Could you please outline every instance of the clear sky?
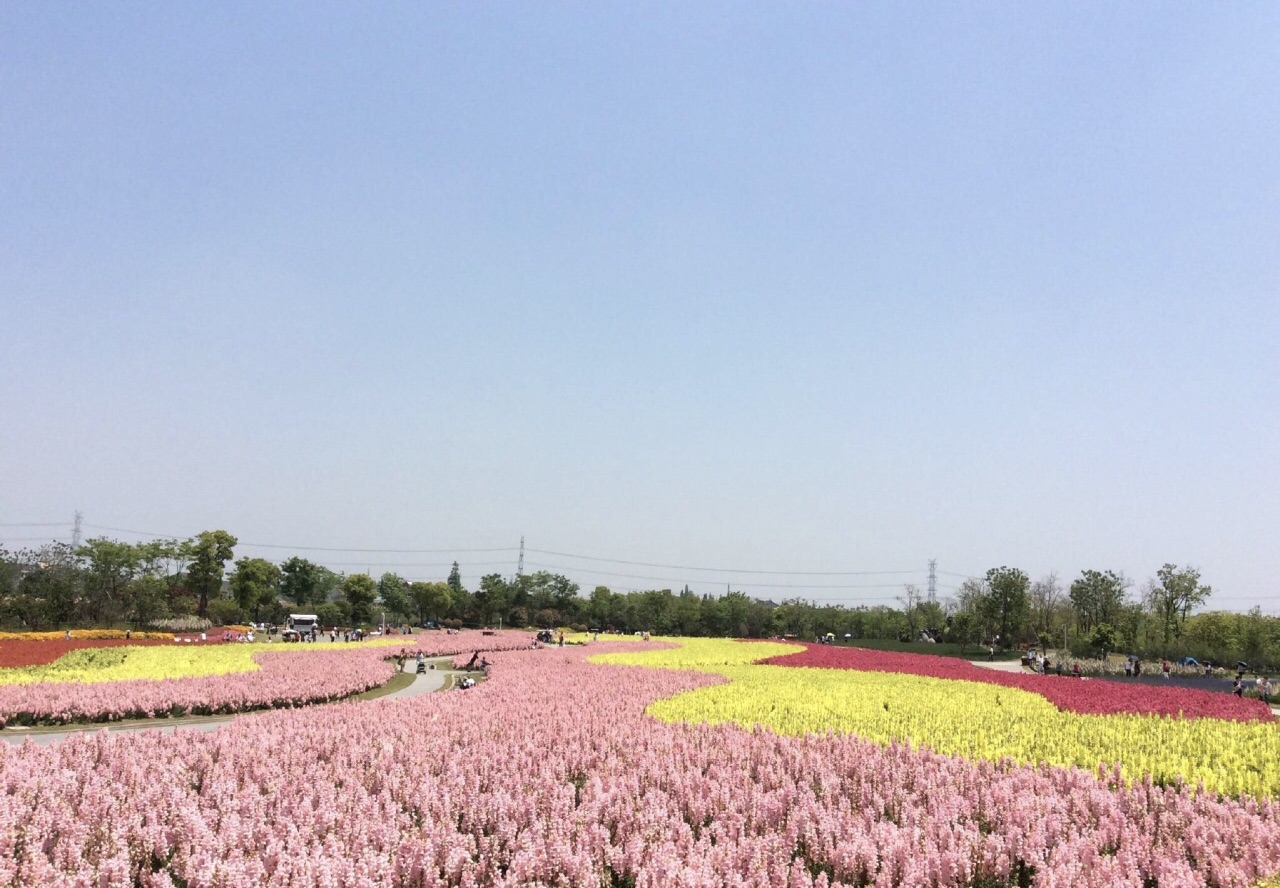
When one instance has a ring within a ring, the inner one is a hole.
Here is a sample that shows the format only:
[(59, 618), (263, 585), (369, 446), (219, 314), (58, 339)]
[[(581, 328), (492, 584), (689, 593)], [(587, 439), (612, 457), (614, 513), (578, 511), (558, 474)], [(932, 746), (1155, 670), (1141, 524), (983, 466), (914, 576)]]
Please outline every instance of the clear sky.
[[(1139, 585), (1165, 562), (1196, 565), (1215, 590), (1213, 606), (1280, 612), (1280, 3), (0, 3), (0, 539), (13, 548), (70, 529), (17, 526), (85, 514), (86, 534), (139, 539), (104, 527), (182, 536), (224, 527), (245, 542), (318, 547), (297, 552), (348, 569), (441, 579), (455, 556), (471, 586), (485, 572), (513, 573), (520, 535), (527, 537), (526, 570), (554, 569), (580, 582), (722, 591), (727, 583), (759, 597), (891, 602), (904, 581), (923, 584), (928, 558), (938, 558), (943, 596), (962, 576), (1006, 564), (1069, 581), (1084, 568), (1124, 570)], [(708, 572), (620, 564), (568, 556), (717, 568)], [(238, 552), (281, 558), (292, 550), (241, 546)], [(444, 550), (362, 553), (321, 549)]]

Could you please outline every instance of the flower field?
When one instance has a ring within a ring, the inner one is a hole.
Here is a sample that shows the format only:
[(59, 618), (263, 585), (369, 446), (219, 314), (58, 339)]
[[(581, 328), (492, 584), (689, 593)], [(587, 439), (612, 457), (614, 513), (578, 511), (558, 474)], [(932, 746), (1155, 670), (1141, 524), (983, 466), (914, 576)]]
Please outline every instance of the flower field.
[[(1130, 781), (1148, 778), (1160, 784), (1188, 783), (1233, 796), (1275, 797), (1280, 794), (1280, 727), (1272, 720), (1237, 721), (1214, 718), (1175, 718), (1145, 714), (1128, 714), (1104, 701), (1098, 706), (1120, 714), (1101, 716), (1058, 710), (1044, 695), (985, 681), (961, 681), (882, 671), (793, 668), (752, 664), (765, 656), (771, 663), (788, 662), (786, 645), (691, 639), (676, 650), (611, 654), (603, 662), (713, 671), (730, 682), (655, 703), (649, 710), (656, 717), (672, 721), (728, 722), (748, 728), (759, 725), (790, 735), (829, 731), (853, 734), (885, 744), (896, 743), (924, 746), (936, 752), (996, 762), (1007, 757), (1019, 763), (1095, 769), (1102, 764)], [(1101, 698), (1122, 686), (1092, 681), (1092, 692)], [(1085, 683), (1070, 679), (1044, 678), (1046, 684), (1058, 682), (1080, 687)], [(1193, 701), (1214, 694), (1186, 692)]]
[[(55, 641), (60, 642), (66, 640), (67, 631), (26, 632), (14, 632), (0, 631), (0, 643), (17, 642), (46, 642)], [(126, 631), (115, 629), (71, 629), (70, 634), (72, 641), (117, 640), (126, 640)], [(127, 632), (133, 639), (144, 640), (168, 641), (172, 639), (173, 633), (150, 631)]]
[(801, 651), (771, 657), (764, 662), (779, 666), (890, 672), (994, 684), (1028, 691), (1042, 696), (1064, 711), (1101, 715), (1124, 713), (1216, 718), (1243, 721), (1273, 721), (1274, 717), (1269, 707), (1256, 698), (1238, 698), (1232, 695), (1188, 688), (1112, 684), (1100, 685), (1094, 681), (1038, 674), (1001, 672), (982, 668), (956, 658), (809, 644)]
[(529, 646), (527, 633), (508, 632), (487, 636), (469, 632), (460, 635), (395, 636), (356, 643), (320, 643), (300, 645), (254, 644), (98, 648), (73, 651), (48, 666), (0, 670), (0, 725), (57, 724), (196, 714), (229, 713), (328, 702), (384, 684), (394, 672), (387, 659), (403, 649), (438, 657), (472, 649), (509, 650)]
[[(730, 647), (597, 646), (490, 654), (491, 678), (472, 690), (425, 696), (247, 716), (209, 734), (85, 734), (52, 747), (0, 748), (0, 885), (193, 886), (583, 886), (797, 888), (860, 886), (983, 888), (1023, 885), (1089, 888), (1246, 888), (1280, 871), (1280, 809), (1270, 799), (1229, 798), (1183, 786), (1124, 779), (1112, 769), (1081, 769), (978, 760), (830, 731), (789, 736), (757, 727), (660, 721), (645, 713), (656, 704), (725, 685), (721, 670), (743, 668)], [(608, 651), (625, 658), (653, 657), (658, 669), (590, 662), (589, 654)], [(793, 696), (815, 696), (805, 684), (792, 681)], [(756, 666), (775, 674), (825, 672)], [(833, 680), (859, 674), (826, 670)]]
[(47, 665), (74, 651), (85, 649), (169, 645), (173, 644), (171, 634), (158, 638), (136, 638), (128, 640), (123, 638), (93, 639), (74, 639), (67, 641), (61, 635), (55, 640), (0, 640), (0, 669)]

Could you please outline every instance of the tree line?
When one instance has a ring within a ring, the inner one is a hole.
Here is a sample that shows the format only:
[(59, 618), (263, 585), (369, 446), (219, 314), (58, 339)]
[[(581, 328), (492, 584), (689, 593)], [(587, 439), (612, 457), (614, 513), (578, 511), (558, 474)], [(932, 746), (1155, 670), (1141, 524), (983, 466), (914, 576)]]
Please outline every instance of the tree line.
[(576, 582), (546, 570), (514, 577), (486, 574), (473, 591), (464, 587), (457, 562), (444, 580), (411, 582), (389, 571), (376, 578), (364, 573), (345, 574), (296, 555), (278, 563), (248, 556), (233, 560), (237, 538), (222, 529), (187, 538), (130, 543), (104, 538), (90, 539), (77, 548), (58, 542), (13, 553), (0, 548), (0, 626), (33, 630), (84, 625), (153, 625), (168, 618), (196, 616), (217, 624), (281, 621), (289, 611), (316, 612), (325, 625), (368, 625), (376, 622), (549, 628), (563, 626), (610, 631), (712, 636), (817, 638), (831, 632), (841, 639), (935, 640), (967, 647), (981, 645), (1067, 647), (1077, 654), (1124, 651), (1150, 657), (1188, 654), (1221, 662), (1239, 660), (1280, 665), (1280, 618), (1264, 616), (1257, 607), (1246, 614), (1219, 612), (1196, 613), (1213, 595), (1196, 568), (1165, 564), (1136, 591), (1125, 575), (1109, 570), (1086, 570), (1066, 585), (1053, 573), (1034, 581), (1021, 569), (1002, 566), (964, 582), (953, 598), (937, 602), (909, 584), (897, 598), (897, 605), (847, 607), (795, 599), (774, 603), (735, 592), (714, 596), (669, 588), (619, 593), (601, 585), (584, 594)]

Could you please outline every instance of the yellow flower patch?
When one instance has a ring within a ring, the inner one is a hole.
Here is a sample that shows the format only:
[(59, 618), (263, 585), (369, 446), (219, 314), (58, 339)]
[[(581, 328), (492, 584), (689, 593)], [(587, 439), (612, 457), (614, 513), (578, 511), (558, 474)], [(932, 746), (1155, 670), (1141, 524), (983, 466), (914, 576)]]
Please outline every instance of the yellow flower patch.
[(1088, 768), (1120, 764), (1122, 774), (1130, 780), (1148, 776), (1159, 782), (1183, 781), (1233, 796), (1280, 796), (1280, 727), (1274, 722), (1245, 723), (1213, 719), (1184, 719), (1139, 715), (1086, 715), (1060, 711), (1043, 697), (1026, 691), (989, 684), (900, 674), (751, 665), (752, 661), (794, 651), (796, 646), (682, 638), (679, 649), (602, 655), (592, 661), (711, 672), (725, 676), (729, 683), (684, 693), (649, 706), (650, 714), (662, 720), (737, 724), (747, 729), (758, 724), (788, 736), (829, 731), (854, 734), (885, 745), (895, 741), (973, 759)]
[(304, 644), (242, 643), (204, 645), (194, 644), (176, 644), (172, 646), (129, 646), (109, 648), (88, 648), (70, 652), (51, 664), (30, 667), (0, 668), (0, 685), (51, 682), (99, 683), (143, 679), (171, 679), (255, 671), (261, 667), (252, 659), (255, 654), (267, 652), (292, 652), (303, 653), (321, 650), (351, 649), (355, 646), (403, 646), (404, 639), (378, 638), (358, 643), (322, 642)]

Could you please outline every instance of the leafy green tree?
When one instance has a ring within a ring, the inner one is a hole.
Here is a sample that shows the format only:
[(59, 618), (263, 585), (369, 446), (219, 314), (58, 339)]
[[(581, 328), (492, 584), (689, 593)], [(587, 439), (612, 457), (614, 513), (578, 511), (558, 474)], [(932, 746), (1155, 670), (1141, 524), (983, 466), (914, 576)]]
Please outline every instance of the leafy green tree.
[(948, 632), (946, 636), (949, 641), (960, 645), (962, 655), (967, 646), (976, 642), (979, 628), (976, 620), (973, 614), (968, 612), (961, 612), (954, 615)]
[(378, 582), (378, 594), (383, 606), (389, 615), (399, 618), (409, 614), (411, 607), (409, 601), (408, 588), (409, 584), (400, 576), (392, 572), (382, 574)]
[(1118, 634), (1115, 628), (1108, 623), (1100, 623), (1095, 626), (1090, 639), (1091, 646), (1096, 650), (1104, 654), (1115, 650), (1118, 642)]
[(227, 597), (217, 597), (209, 600), (206, 616), (215, 626), (222, 626), (239, 625), (245, 621), (245, 614), (235, 599)]
[(187, 583), (198, 597), (197, 616), (207, 617), (209, 599), (220, 595), (225, 563), (232, 557), (237, 538), (223, 530), (202, 532), (192, 539), (190, 546), (191, 561), (187, 570)]
[(1001, 566), (988, 571), (985, 580), (988, 592), (983, 604), (984, 615), (998, 636), (998, 645), (1007, 648), (1015, 643), (1026, 620), (1029, 606), (1028, 597), (1029, 577), (1020, 569)]
[(426, 601), (426, 612), (432, 619), (437, 621), (447, 614), (454, 603), (455, 590), (446, 583), (430, 583)]
[(24, 573), (19, 584), (19, 595), (28, 600), (24, 604), (26, 612), (36, 619), (49, 622), (56, 626), (73, 623), (79, 613), (79, 589), (80, 577), (77, 560), (71, 546), (65, 543), (50, 543), (33, 550), (24, 550), (18, 555)]
[(479, 590), (475, 594), (476, 605), (481, 622), (487, 625), (493, 624), (504, 618), (513, 596), (510, 584), (500, 574), (490, 574), (482, 577)]
[(354, 625), (362, 625), (371, 621), (371, 608), (377, 594), (377, 584), (368, 574), (354, 574), (346, 577), (342, 587), (344, 597), (349, 607), (350, 617)]
[(409, 585), (408, 600), (416, 611), (419, 623), (424, 624), (429, 620), (438, 620), (443, 614), (447, 613), (452, 602), (452, 589), (445, 583), (417, 581)]
[(1076, 612), (1080, 627), (1086, 632), (1103, 623), (1114, 623), (1125, 600), (1125, 590), (1129, 583), (1123, 576), (1110, 571), (1085, 570), (1079, 579), (1072, 583), (1069, 593), (1070, 600)]
[(255, 622), (259, 619), (260, 610), (263, 605), (270, 605), (274, 603), (278, 594), (281, 580), (281, 569), (266, 559), (245, 557), (236, 561), (236, 570), (230, 581), (232, 594), (242, 611), (253, 614)]
[(316, 613), (320, 626), (333, 628), (346, 626), (350, 621), (350, 613), (345, 601), (321, 603), (316, 609)]
[(77, 551), (77, 556), (85, 563), (84, 582), (85, 599), (82, 614), (92, 620), (108, 622), (126, 610), (130, 584), (141, 569), (141, 558), (138, 549), (130, 544), (104, 538), (97, 538), (86, 541)]
[(1175, 564), (1167, 563), (1157, 572), (1158, 582), (1149, 584), (1146, 597), (1149, 608), (1158, 621), (1165, 646), (1180, 635), (1184, 624), (1191, 610), (1203, 604), (1212, 593), (1212, 587), (1201, 584), (1199, 570), (1190, 566), (1180, 571)]
[(592, 591), (587, 606), (588, 618), (595, 628), (604, 629), (611, 627), (614, 621), (613, 612), (616, 597), (608, 586), (598, 585)]
[(693, 635), (700, 634), (702, 630), (699, 622), (700, 612), (700, 598), (686, 586), (671, 602), (668, 615), (670, 631), (683, 635)]
[(455, 600), (459, 600), (465, 592), (462, 582), (458, 562), (454, 561), (446, 582), (452, 593)]
[(168, 589), (164, 579), (154, 574), (145, 573), (132, 581), (131, 600), (131, 618), (136, 625), (145, 625), (168, 615)]
[(8, 550), (0, 548), (0, 599), (4, 599), (17, 593), (18, 585), (22, 575), (21, 567), (17, 560)]
[(318, 565), (304, 558), (293, 556), (282, 563), (280, 588), (283, 595), (297, 605), (302, 606), (319, 602), (318, 590), (320, 578)]
[(323, 603), (331, 600), (338, 596), (345, 582), (346, 577), (344, 573), (334, 571), (323, 565), (316, 565), (316, 585), (314, 591), (315, 601)]
[(186, 571), (191, 559), (192, 540), (160, 539), (136, 544), (142, 571), (148, 574), (157, 576), (164, 580), (170, 592), (184, 585)]

